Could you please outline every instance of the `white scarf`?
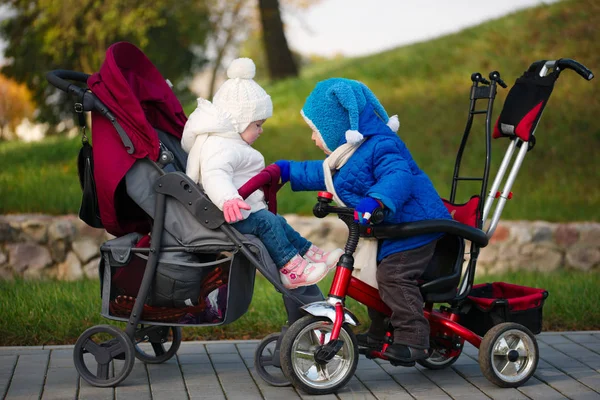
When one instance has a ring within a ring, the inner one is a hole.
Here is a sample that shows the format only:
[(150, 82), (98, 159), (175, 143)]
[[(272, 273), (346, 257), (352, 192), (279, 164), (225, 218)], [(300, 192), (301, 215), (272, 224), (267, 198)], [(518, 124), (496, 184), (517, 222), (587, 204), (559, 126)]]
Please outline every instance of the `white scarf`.
[[(377, 265), (378, 240), (373, 238), (362, 238), (354, 255), (354, 265), (360, 266), (360, 272), (359, 277), (362, 281), (375, 288), (378, 288), (376, 277)], [(325, 184), (328, 192), (332, 193), (337, 204), (342, 207), (346, 207), (343, 201), (338, 197), (333, 184), (333, 174), (344, 165), (362, 143), (362, 141), (356, 144), (345, 144), (339, 147), (324, 160), (323, 164)]]

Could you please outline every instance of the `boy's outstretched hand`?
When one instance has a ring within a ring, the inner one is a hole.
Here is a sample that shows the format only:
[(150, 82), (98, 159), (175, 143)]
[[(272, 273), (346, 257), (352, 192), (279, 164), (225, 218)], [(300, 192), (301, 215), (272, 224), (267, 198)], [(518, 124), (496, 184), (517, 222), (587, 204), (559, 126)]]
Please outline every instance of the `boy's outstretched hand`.
[(223, 211), (225, 219), (228, 223), (231, 223), (241, 221), (243, 218), (240, 209), (250, 210), (252, 207), (242, 200), (235, 198), (237, 199), (232, 199), (224, 202), (223, 207)]
[(363, 198), (355, 208), (354, 215), (354, 220), (358, 223), (364, 225), (369, 225), (371, 217), (373, 213), (377, 208), (381, 208), (382, 204), (377, 200), (371, 197)]
[(280, 180), (282, 184), (283, 184), (287, 183), (290, 179), (290, 162), (287, 160), (279, 160), (274, 163), (274, 164), (278, 166), (280, 169)]

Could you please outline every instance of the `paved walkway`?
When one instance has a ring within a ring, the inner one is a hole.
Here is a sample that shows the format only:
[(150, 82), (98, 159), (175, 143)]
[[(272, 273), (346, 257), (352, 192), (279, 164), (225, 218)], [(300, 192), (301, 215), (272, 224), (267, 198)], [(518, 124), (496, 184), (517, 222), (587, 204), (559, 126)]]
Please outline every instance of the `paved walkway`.
[[(279, 388), (266, 385), (253, 369), (253, 354), (257, 341), (183, 342), (176, 357), (161, 365), (146, 365), (136, 360), (132, 373), (116, 388), (98, 388), (91, 386), (79, 378), (72, 361), (72, 346), (18, 347), (0, 347), (0, 396), (6, 399), (132, 399), (136, 400), (221, 399), (313, 399), (289, 387)], [(345, 388), (335, 395), (320, 396), (319, 399), (440, 399), (600, 399), (600, 331), (583, 332), (544, 333), (537, 336), (541, 358), (535, 375), (523, 386), (517, 389), (501, 389), (488, 382), (481, 373), (477, 361), (477, 350), (470, 345), (465, 346), (463, 354), (451, 368), (439, 371), (429, 371), (418, 366), (411, 368), (393, 367), (388, 362), (368, 360), (361, 356), (356, 375)]]

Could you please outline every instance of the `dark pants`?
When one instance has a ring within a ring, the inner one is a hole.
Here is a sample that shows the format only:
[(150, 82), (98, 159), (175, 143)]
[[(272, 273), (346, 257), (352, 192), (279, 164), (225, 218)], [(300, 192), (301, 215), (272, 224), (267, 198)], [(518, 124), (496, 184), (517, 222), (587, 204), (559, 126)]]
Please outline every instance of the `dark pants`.
[[(417, 279), (421, 277), (433, 255), (437, 240), (421, 247), (390, 255), (383, 259), (378, 266), (376, 276), (381, 298), (392, 311), (390, 322), (394, 330), (394, 343), (404, 344), (414, 348), (429, 348), (429, 324), (423, 313), (423, 298), (417, 285)], [(369, 331), (372, 335), (381, 336), (385, 335), (386, 327), (384, 321), (385, 315), (369, 308), (369, 316), (372, 321)]]

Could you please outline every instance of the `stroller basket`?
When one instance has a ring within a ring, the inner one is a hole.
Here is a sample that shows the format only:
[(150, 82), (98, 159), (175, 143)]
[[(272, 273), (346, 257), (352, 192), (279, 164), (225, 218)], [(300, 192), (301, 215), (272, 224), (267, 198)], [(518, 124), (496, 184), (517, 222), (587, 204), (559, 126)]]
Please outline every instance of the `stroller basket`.
[(544, 302), (548, 295), (547, 291), (543, 289), (533, 288), (501, 282), (474, 285), (462, 306), (460, 322), (464, 326), (481, 336), (494, 326), (504, 322), (514, 322), (525, 326), (535, 334), (541, 333), (542, 327), (542, 310)]
[[(159, 261), (149, 294), (146, 298), (140, 324), (164, 325), (175, 326), (196, 325), (211, 326), (231, 323), (243, 315), (247, 310), (252, 298), (255, 274), (255, 270), (241, 254), (215, 251), (198, 253), (179, 252), (170, 252), (170, 258)], [(140, 253), (136, 248), (148, 248), (149, 238), (133, 233), (105, 242), (101, 248), (102, 257), (100, 271), (102, 278), (102, 315), (108, 319), (128, 321), (139, 290), (146, 265), (147, 254)], [(194, 258), (194, 264), (180, 260)]]

